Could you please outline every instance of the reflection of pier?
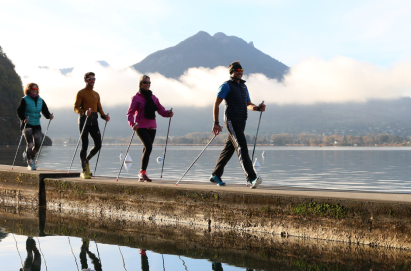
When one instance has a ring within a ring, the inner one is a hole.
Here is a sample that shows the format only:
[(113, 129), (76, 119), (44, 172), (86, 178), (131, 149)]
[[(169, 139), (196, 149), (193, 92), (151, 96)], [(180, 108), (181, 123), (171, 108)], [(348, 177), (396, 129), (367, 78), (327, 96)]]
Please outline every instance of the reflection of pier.
[(237, 185), (231, 185), (220, 187), (204, 182), (183, 182), (178, 186), (174, 186), (175, 181), (156, 180), (152, 183), (140, 183), (133, 179), (124, 178), (115, 183), (115, 178), (101, 177), (85, 180), (69, 175), (65, 172), (43, 170), (31, 171), (17, 167), (12, 172), (9, 166), (0, 166), (0, 193), (3, 205), (8, 204), (18, 209), (27, 206), (47, 205), (49, 212), (68, 213), (86, 217), (113, 220), (121, 220), (125, 223), (139, 223), (149, 221), (165, 226), (180, 223), (201, 228), (202, 231), (211, 232), (215, 230), (231, 232), (261, 234), (262, 238), (267, 238), (267, 233), (276, 234), (283, 236), (299, 236), (381, 246), (407, 248), (411, 246), (409, 216), (411, 208), (411, 194), (366, 193), (351, 191), (322, 190), (268, 186), (262, 186), (255, 190)]

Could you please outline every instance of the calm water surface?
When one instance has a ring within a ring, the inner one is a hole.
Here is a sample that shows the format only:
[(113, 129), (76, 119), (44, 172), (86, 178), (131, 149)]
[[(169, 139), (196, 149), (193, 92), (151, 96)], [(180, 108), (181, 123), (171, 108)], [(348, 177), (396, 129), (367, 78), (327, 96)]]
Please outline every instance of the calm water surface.
[[(400, 193), (411, 193), (411, 148), (405, 147), (289, 147), (257, 146), (255, 156), (262, 167), (257, 171), (264, 179), (262, 186), (267, 185), (302, 187), (310, 188), (373, 191)], [(178, 180), (205, 146), (168, 146), (163, 175), (164, 179)], [(38, 167), (67, 170), (76, 146), (53, 146), (43, 148)], [(192, 180), (206, 183), (214, 167), (222, 146), (210, 146), (182, 180)], [(127, 145), (122, 146), (103, 146), (100, 157), (96, 175), (116, 177), (119, 171), (121, 164), (119, 157), (120, 152), (126, 153)], [(142, 151), (142, 145), (132, 145), (129, 152), (134, 163), (127, 163), (122, 172), (120, 178), (135, 178), (140, 168), (140, 162)], [(237, 156), (234, 155), (226, 168), (223, 178), (228, 184), (234, 183), (239, 184), (245, 183), (245, 176), (239, 164)], [(148, 169), (149, 176), (154, 179), (160, 178), (162, 162), (157, 162), (157, 157), (163, 157), (164, 147), (160, 146), (154, 146)], [(1, 164), (12, 164), (16, 147), (1, 148)], [(71, 170), (80, 171), (78, 152)], [(19, 152), (16, 165), (25, 165), (21, 154)], [(97, 156), (91, 160), (90, 166), (93, 173)], [(253, 146), (249, 146), (250, 154)], [(263, 150), (266, 155), (262, 156)]]

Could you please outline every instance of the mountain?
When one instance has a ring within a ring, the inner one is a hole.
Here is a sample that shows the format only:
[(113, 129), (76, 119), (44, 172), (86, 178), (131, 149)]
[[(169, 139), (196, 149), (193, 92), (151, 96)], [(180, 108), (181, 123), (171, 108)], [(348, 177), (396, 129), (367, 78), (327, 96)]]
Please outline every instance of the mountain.
[(16, 110), (20, 100), (23, 95), (23, 91), (22, 82), (20, 76), (16, 73), (14, 64), (12, 62), (3, 51), (3, 50), (0, 46), (0, 93), (1, 97), (0, 102), (0, 145), (6, 145), (18, 142), (19, 136), (20, 136), (19, 121), (17, 117)]
[(252, 42), (248, 43), (242, 39), (234, 36), (228, 36), (220, 32), (212, 36), (202, 30), (195, 35), (187, 39), (172, 47), (152, 53), (140, 62), (131, 66), (134, 69), (142, 73), (152, 73), (157, 72), (169, 78), (177, 78), (184, 74), (187, 69), (194, 67), (199, 67), (214, 68), (220, 66), (226, 66), (235, 61), (240, 61), (244, 69), (244, 74), (257, 73), (261, 73), (270, 78), (281, 80), (284, 74), (288, 71), (289, 67), (268, 55), (255, 48)]

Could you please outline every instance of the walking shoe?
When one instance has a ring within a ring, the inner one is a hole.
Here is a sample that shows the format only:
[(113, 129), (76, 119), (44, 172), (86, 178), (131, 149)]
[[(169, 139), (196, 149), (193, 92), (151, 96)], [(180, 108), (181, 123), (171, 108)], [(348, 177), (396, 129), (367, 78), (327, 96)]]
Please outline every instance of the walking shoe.
[(262, 177), (258, 176), (257, 177), (256, 179), (251, 181), (249, 186), (250, 186), (251, 189), (255, 189), (258, 185), (262, 183)]
[(81, 173), (80, 176), (82, 179), (91, 179), (91, 175), (86, 172), (88, 171), (85, 171)]
[(219, 186), (226, 186), (226, 183), (222, 181), (220, 177), (213, 175), (211, 175), (210, 178), (210, 182), (215, 183)]
[(152, 182), (152, 181), (148, 176), (146, 171), (144, 171), (140, 170), (138, 177), (139, 177), (139, 182)]
[(28, 170), (36, 170), (36, 166), (34, 161), (31, 160), (31, 163), (29, 160), (28, 166)]
[(87, 174), (91, 176), (91, 172), (89, 166), (89, 161), (86, 161), (85, 167), (86, 169)]

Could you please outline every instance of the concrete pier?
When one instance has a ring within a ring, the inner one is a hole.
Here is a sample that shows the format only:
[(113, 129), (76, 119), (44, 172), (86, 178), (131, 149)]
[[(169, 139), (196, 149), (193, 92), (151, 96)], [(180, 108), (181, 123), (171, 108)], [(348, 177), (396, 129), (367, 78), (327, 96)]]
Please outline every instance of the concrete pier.
[(12, 171), (10, 166), (0, 166), (0, 197), (2, 206), (16, 205), (33, 206), (47, 205), (47, 211), (63, 214), (77, 215), (98, 219), (120, 220), (126, 223), (136, 223), (140, 221), (154, 221), (165, 226), (179, 224), (211, 231), (215, 229), (224, 232), (251, 233), (264, 236), (275, 235), (285, 237), (290, 236), (346, 242), (352, 244), (408, 249), (411, 247), (411, 239), (409, 235), (411, 222), (411, 195), (405, 194), (373, 193), (350, 191), (324, 190), (270, 186), (262, 186), (254, 190), (238, 185), (219, 187), (210, 183), (182, 182), (176, 187), (175, 181), (155, 180), (151, 183), (141, 183), (134, 179), (120, 179), (117, 183), (114, 178), (94, 177), (90, 180), (79, 179), (78, 174), (69, 175), (65, 172), (40, 169), (36, 171), (29, 171), (25, 168), (16, 167)]

